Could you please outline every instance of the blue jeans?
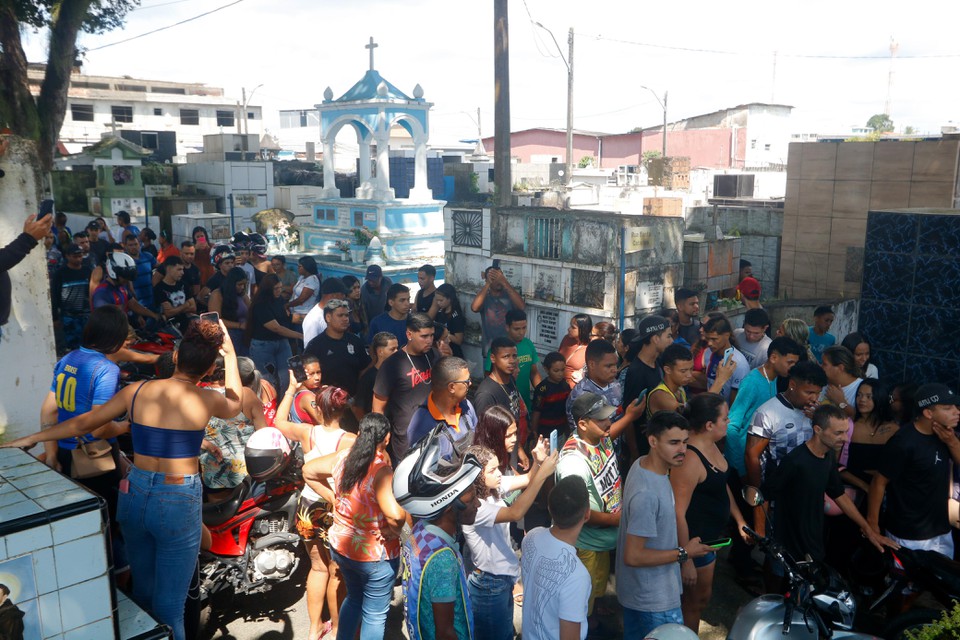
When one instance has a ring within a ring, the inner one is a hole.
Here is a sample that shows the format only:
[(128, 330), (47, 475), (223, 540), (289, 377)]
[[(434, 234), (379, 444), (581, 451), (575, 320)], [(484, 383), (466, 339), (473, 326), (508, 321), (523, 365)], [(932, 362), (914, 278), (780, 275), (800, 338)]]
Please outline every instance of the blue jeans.
[(132, 598), (138, 604), (173, 629), (175, 640), (185, 640), (184, 623), (184, 605), (199, 555), (201, 524), (201, 504), (202, 486), (199, 474), (183, 475), (166, 474), (144, 471), (133, 467), (128, 476), (129, 486), (126, 492), (120, 492), (117, 517), (127, 547), (133, 582)]
[(331, 556), (338, 566), (340, 570), (347, 588), (347, 595), (341, 606), (337, 640), (353, 640), (360, 628), (360, 640), (383, 640), (385, 632), (385, 625), (392, 597), (394, 584), (399, 566), (399, 558), (369, 562), (357, 561), (344, 557), (331, 548)]
[(278, 394), (283, 394), (289, 382), (289, 376), (287, 372), (289, 368), (287, 361), (293, 355), (288, 340), (282, 338), (278, 340), (261, 340), (255, 339), (250, 342), (249, 356), (254, 362), (262, 377), (270, 378), (267, 365), (273, 363), (276, 373)]
[(513, 592), (514, 578), (510, 576), (497, 575), (476, 570), (468, 576), (468, 588), (474, 621), (474, 634), (476, 638), (495, 640), (512, 640), (514, 636), (513, 616), (514, 610)]
[(648, 612), (635, 610), (624, 607), (623, 612), (624, 638), (637, 639), (642, 639), (651, 631), (661, 625), (669, 623), (683, 624), (682, 612), (680, 607), (660, 612)]

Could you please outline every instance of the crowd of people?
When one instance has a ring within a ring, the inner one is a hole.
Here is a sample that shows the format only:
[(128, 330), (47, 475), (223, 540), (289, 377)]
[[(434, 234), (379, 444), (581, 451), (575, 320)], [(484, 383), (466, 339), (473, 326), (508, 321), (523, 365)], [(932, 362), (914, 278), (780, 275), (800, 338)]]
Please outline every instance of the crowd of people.
[[(69, 475), (73, 449), (114, 445), (117, 434), (133, 434), (134, 466), (77, 480), (107, 498), (115, 532), (114, 564), (121, 573), (129, 565), (133, 598), (173, 628), (176, 640), (192, 637), (183, 607), (201, 546), (200, 504), (225, 496), (244, 479), (243, 445), (257, 429), (274, 428), (304, 453), (297, 527), (311, 566), (306, 585), (310, 638), (382, 639), (396, 579), (402, 580), (408, 638), (514, 638), (514, 607), (521, 607), (524, 640), (609, 637), (614, 610), (606, 596), (613, 573), (625, 638), (640, 638), (662, 623), (681, 623), (696, 631), (710, 598), (719, 550), (726, 547), (739, 581), (748, 588), (777, 589), (783, 568), (755, 565), (744, 525), (780, 541), (792, 556), (841, 562), (862, 536), (872, 545), (932, 549), (953, 557), (952, 462), (960, 465), (959, 397), (940, 383), (890, 385), (870, 359), (870, 342), (857, 332), (839, 341), (829, 332), (835, 314), (829, 306), (814, 309), (812, 326), (792, 317), (773, 328), (751, 273), (740, 283), (746, 307), (741, 328), (717, 310), (701, 314), (697, 291), (676, 289), (673, 309), (639, 318), (629, 330), (577, 313), (558, 347), (541, 359), (528, 334), (524, 300), (496, 264), (488, 268), (470, 309), (480, 317), (482, 360), (464, 360), (466, 320), (458, 292), (449, 284), (436, 285), (433, 265), (419, 268), (417, 295), (372, 264), (363, 278), (321, 278), (315, 259), (303, 256), (292, 271), (283, 256), (268, 256), (260, 234), (238, 234), (229, 243), (212, 246), (203, 227), (178, 247), (118, 214), (114, 231), (97, 219), (76, 235), (57, 220), (47, 236), (33, 222), (27, 234), (49, 240), (53, 293), (54, 313), (64, 351), (41, 409), (41, 431), (5, 446), (45, 445), (45, 462)], [(158, 379), (118, 387), (118, 362), (145, 360), (132, 349), (130, 326), (153, 330), (173, 323), (183, 336)], [(740, 492), (746, 486), (762, 488), (769, 510), (746, 504)]]

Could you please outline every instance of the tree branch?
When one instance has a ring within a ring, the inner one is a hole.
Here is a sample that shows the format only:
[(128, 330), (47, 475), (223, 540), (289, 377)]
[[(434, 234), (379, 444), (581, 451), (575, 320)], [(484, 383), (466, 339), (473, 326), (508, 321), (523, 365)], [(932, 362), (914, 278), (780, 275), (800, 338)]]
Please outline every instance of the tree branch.
[(71, 73), (76, 59), (76, 41), (82, 26), (89, 14), (92, 0), (62, 0), (55, 8), (51, 16), (49, 53), (46, 71), (37, 105), (40, 121), (38, 143), (41, 166), (47, 172), (52, 168), (54, 151), (65, 115)]
[(21, 23), (18, 18), (15, 0), (0, 0), (0, 47), (2, 51), (0, 58), (0, 121), (18, 136), (35, 140), (39, 138), (40, 124), (37, 106), (30, 92), (27, 71), (27, 60), (22, 45), (20, 34)]

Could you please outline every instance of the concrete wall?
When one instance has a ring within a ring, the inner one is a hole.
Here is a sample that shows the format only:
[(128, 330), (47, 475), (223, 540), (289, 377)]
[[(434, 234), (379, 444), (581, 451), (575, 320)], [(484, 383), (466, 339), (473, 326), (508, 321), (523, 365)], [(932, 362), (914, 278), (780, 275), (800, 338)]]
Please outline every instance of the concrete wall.
[(932, 141), (902, 141), (819, 143), (790, 143), (785, 203), (780, 286), (782, 291), (793, 297), (806, 298), (859, 295), (864, 242), (868, 211), (909, 207), (954, 207), (960, 138), (953, 137)]
[[(38, 430), (40, 406), (49, 389), (54, 365), (56, 361), (49, 286), (44, 252), (41, 244), (10, 270), (12, 285), (12, 306), (9, 321), (2, 329), (0, 340), (0, 359), (4, 364), (5, 370), (0, 387), (0, 436), (10, 438), (22, 436)], [(0, 246), (5, 246), (21, 233), (27, 211), (36, 211), (38, 207), (41, 174), (37, 162), (35, 143), (11, 136), (3, 136), (11, 145), (0, 159), (0, 167), (6, 174), (0, 181), (0, 210), (6, 213), (0, 217)]]

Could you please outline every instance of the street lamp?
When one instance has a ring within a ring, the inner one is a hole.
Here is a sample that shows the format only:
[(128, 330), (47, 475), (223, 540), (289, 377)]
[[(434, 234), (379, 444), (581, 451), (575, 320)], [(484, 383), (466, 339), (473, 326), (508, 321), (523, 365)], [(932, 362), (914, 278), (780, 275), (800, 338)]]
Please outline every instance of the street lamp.
[(568, 71), (567, 110), (566, 149), (566, 159), (565, 184), (570, 184), (572, 179), (573, 131), (573, 83), (574, 79), (573, 64), (574, 32), (572, 26), (569, 30), (568, 35), (568, 54), (564, 58), (564, 54), (553, 33), (546, 27), (539, 22), (534, 22), (535, 25), (545, 30), (551, 37)]
[(655, 91), (649, 87), (641, 85), (640, 88), (645, 89), (651, 93), (660, 105), (663, 111), (663, 128), (662, 151), (662, 156), (665, 160), (667, 156), (667, 114), (668, 94), (666, 90), (664, 92), (662, 101)]

